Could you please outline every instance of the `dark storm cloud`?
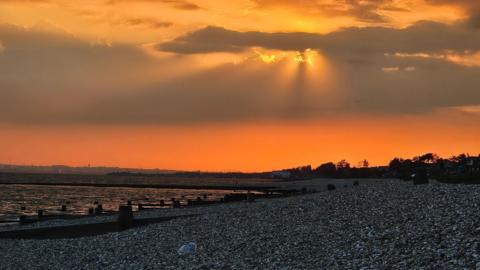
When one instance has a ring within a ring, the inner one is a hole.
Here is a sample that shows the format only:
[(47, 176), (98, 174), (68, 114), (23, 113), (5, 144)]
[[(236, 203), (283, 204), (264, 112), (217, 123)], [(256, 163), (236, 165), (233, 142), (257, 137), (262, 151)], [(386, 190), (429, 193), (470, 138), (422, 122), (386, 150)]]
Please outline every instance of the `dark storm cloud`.
[(451, 50), (460, 51), (480, 49), (480, 32), (461, 25), (448, 25), (439, 23), (423, 21), (403, 29), (397, 29), (380, 27), (348, 28), (325, 35), (306, 33), (276, 33), (254, 32), (239, 32), (211, 26), (181, 36), (169, 42), (162, 43), (157, 46), (159, 50), (183, 54), (188, 54), (212, 52), (231, 52), (243, 50), (252, 47), (259, 47), (270, 49), (303, 51), (308, 48), (334, 53), (360, 53), (417, 52), (436, 52), (444, 50)]

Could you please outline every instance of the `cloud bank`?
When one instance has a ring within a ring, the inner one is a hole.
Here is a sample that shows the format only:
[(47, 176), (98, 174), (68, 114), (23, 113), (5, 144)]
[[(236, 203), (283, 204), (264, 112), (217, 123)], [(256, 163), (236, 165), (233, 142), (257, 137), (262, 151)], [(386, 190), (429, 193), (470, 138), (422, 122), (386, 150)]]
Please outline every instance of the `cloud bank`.
[[(440, 109), (480, 105), (480, 70), (477, 65), (461, 65), (450, 57), (467, 55), (480, 49), (479, 31), (462, 23), (451, 25), (429, 22), (420, 22), (404, 29), (376, 27), (362, 28), (349, 28), (328, 34), (241, 32), (215, 27), (201, 29), (156, 46), (158, 51), (174, 53), (171, 57), (156, 59), (138, 47), (131, 45), (94, 44), (82, 41), (66, 33), (53, 33), (4, 25), (0, 27), (0, 40), (4, 47), (0, 60), (0, 122), (22, 124), (151, 124), (170, 125), (200, 123), (322, 118), (330, 118), (339, 115), (348, 116), (402, 114), (422, 114)], [(324, 59), (324, 68), (319, 64), (296, 63), (291, 73), (285, 73), (286, 67), (292, 66), (292, 59), (282, 59), (272, 64), (264, 64), (256, 59), (252, 48), (288, 51), (300, 51), (310, 48), (319, 51)], [(252, 56), (247, 60), (236, 64), (228, 62), (167, 77), (168, 72), (175, 69), (177, 62), (190, 63), (196, 54), (205, 54), (207, 61), (210, 54), (220, 52), (240, 52)], [(156, 76), (147, 76), (154, 69)]]
[(349, 28), (327, 34), (295, 33), (240, 32), (211, 26), (186, 34), (168, 42), (158, 44), (157, 48), (162, 51), (184, 54), (206, 53), (213, 52), (237, 52), (253, 47), (261, 47), (266, 49), (289, 50), (302, 51), (309, 48), (318, 50), (328, 53), (382, 53), (404, 52), (408, 53), (419, 52), (435, 52), (447, 50), (452, 50), (462, 52), (468, 50), (480, 50), (480, 31), (467, 27), (463, 24), (448, 25), (434, 22), (422, 21), (406, 28), (398, 29), (381, 27)]

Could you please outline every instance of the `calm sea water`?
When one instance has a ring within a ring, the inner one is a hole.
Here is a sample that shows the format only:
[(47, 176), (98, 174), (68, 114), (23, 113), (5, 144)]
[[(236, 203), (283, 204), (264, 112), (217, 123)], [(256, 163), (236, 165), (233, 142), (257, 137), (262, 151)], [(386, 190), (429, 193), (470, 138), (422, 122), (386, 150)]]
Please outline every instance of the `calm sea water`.
[[(46, 214), (56, 214), (60, 213), (69, 214), (86, 214), (89, 208), (94, 207), (95, 200), (102, 205), (104, 210), (109, 211), (117, 211), (120, 204), (124, 204), (130, 199), (134, 204), (158, 204), (163, 199), (167, 203), (174, 197), (180, 200), (184, 203), (189, 199), (195, 199), (200, 196), (207, 195), (209, 200), (216, 200), (234, 191), (230, 190), (206, 190), (168, 189), (138, 188), (101, 187), (48, 186), (27, 185), (0, 185), (0, 220), (4, 219), (8, 219), (22, 215), (36, 215), (38, 209), (43, 209)], [(62, 205), (67, 205), (67, 212), (60, 211)], [(26, 210), (21, 210), (23, 205)]]

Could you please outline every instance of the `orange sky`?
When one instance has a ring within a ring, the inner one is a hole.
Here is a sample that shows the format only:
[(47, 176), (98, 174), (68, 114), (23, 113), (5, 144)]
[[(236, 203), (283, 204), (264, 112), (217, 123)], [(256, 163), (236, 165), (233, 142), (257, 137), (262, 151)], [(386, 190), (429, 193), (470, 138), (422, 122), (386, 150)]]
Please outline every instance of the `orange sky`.
[[(459, 121), (458, 115), (441, 114), (422, 118), (402, 117), (395, 119), (382, 118), (368, 119), (342, 119), (342, 121), (321, 121), (268, 123), (179, 127), (140, 126), (134, 127), (100, 127), (96, 126), (60, 127), (19, 127), (3, 126), (0, 136), (0, 145), (2, 152), (0, 163), (41, 164), (68, 164), (78, 166), (117, 166), (147, 168), (166, 168), (184, 170), (233, 171), (259, 171), (292, 167), (309, 164), (317, 166), (324, 162), (347, 159), (355, 166), (360, 160), (368, 159), (372, 165), (385, 165), (394, 157), (409, 157), (433, 151), (445, 157), (460, 153), (477, 154), (480, 147), (478, 117)], [(434, 122), (439, 115), (445, 120), (441, 122)]]
[(86, 165), (217, 171), (253, 171), (277, 169), (346, 159), (355, 165), (364, 158), (374, 165), (383, 165), (396, 156), (409, 157), (431, 151), (446, 156), (467, 152), (473, 154), (480, 152), (479, 131), (480, 109), (480, 26), (477, 21), (480, 5), (473, 1), (433, 0), (387, 0), (353, 1), (315, 0), (288, 1), (256, 0), (177, 0), (171, 1), (123, 0), (99, 1), (57, 0), (27, 1), (0, 1), (0, 163)]

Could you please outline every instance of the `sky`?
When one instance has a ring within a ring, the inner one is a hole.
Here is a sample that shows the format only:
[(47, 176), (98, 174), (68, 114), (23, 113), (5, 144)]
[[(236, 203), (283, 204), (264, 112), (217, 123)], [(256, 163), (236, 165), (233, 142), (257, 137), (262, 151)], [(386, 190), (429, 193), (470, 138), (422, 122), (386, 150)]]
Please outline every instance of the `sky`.
[(461, 153), (478, 154), (480, 147), (480, 90), (480, 2), (475, 0), (250, 0), (0, 0), (0, 163), (35, 165), (110, 166), (215, 171), (264, 171), (346, 159), (354, 165), (365, 158), (373, 165), (383, 165), (396, 156), (406, 158), (428, 152), (434, 152), (446, 157)]

